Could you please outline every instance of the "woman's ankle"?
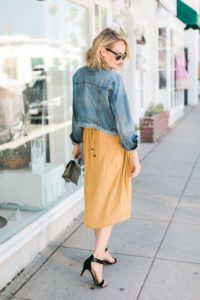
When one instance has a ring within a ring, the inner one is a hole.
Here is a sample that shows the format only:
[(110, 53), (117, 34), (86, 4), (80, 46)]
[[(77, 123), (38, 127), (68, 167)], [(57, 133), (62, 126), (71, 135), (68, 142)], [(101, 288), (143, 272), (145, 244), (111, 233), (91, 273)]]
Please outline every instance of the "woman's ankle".
[(102, 260), (103, 260), (104, 256), (104, 254), (103, 253), (98, 251), (94, 251), (93, 254), (94, 257), (99, 259)]

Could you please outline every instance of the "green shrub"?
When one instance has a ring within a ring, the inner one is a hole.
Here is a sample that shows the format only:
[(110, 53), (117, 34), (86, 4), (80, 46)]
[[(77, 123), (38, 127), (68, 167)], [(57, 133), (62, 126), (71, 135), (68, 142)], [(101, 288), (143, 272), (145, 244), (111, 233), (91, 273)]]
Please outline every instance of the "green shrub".
[(152, 116), (160, 113), (164, 111), (164, 107), (163, 104), (159, 104), (155, 105), (154, 104), (150, 104), (149, 108), (146, 110), (145, 115), (146, 116)]
[(18, 157), (25, 156), (30, 158), (30, 154), (31, 150), (30, 142), (26, 143), (22, 145), (17, 148), (13, 149), (9, 149), (1, 151), (0, 154), (0, 160), (9, 159), (15, 159), (13, 158)]

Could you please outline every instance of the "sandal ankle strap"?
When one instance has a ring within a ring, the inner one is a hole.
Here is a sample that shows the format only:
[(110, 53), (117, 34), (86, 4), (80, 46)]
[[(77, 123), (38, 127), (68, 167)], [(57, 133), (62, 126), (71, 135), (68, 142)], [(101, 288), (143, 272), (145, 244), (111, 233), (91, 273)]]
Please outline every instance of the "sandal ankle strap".
[(95, 262), (99, 263), (100, 264), (104, 264), (104, 261), (100, 259), (96, 258), (92, 255), (92, 261)]

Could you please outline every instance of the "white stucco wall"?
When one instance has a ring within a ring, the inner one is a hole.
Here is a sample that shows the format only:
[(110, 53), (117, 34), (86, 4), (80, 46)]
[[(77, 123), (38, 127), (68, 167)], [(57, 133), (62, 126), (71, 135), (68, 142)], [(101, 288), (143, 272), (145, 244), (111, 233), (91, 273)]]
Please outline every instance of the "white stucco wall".
[(140, 13), (141, 13), (140, 17), (144, 19), (146, 21), (147, 37), (147, 58), (147, 87), (146, 85), (147, 90), (146, 105), (144, 106), (148, 107), (150, 102), (156, 102), (157, 79), (157, 35), (156, 20), (155, 15), (156, 17), (157, 4), (158, 6), (157, 1), (153, 0), (145, 1), (147, 0), (139, 0), (138, 2), (140, 9)]

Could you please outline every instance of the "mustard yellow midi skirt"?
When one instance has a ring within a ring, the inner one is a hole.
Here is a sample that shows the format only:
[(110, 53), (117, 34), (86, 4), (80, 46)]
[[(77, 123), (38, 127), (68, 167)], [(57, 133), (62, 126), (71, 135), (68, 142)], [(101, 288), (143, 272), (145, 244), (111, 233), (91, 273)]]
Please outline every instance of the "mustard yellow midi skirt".
[(115, 136), (93, 128), (84, 128), (83, 133), (83, 144), (85, 173), (84, 180), (84, 201), (85, 205), (84, 218), (84, 223), (85, 227), (94, 228), (96, 229), (122, 222), (129, 218), (131, 214), (131, 200), (132, 196), (131, 173), (131, 154), (120, 146), (120, 139), (118, 135)]

